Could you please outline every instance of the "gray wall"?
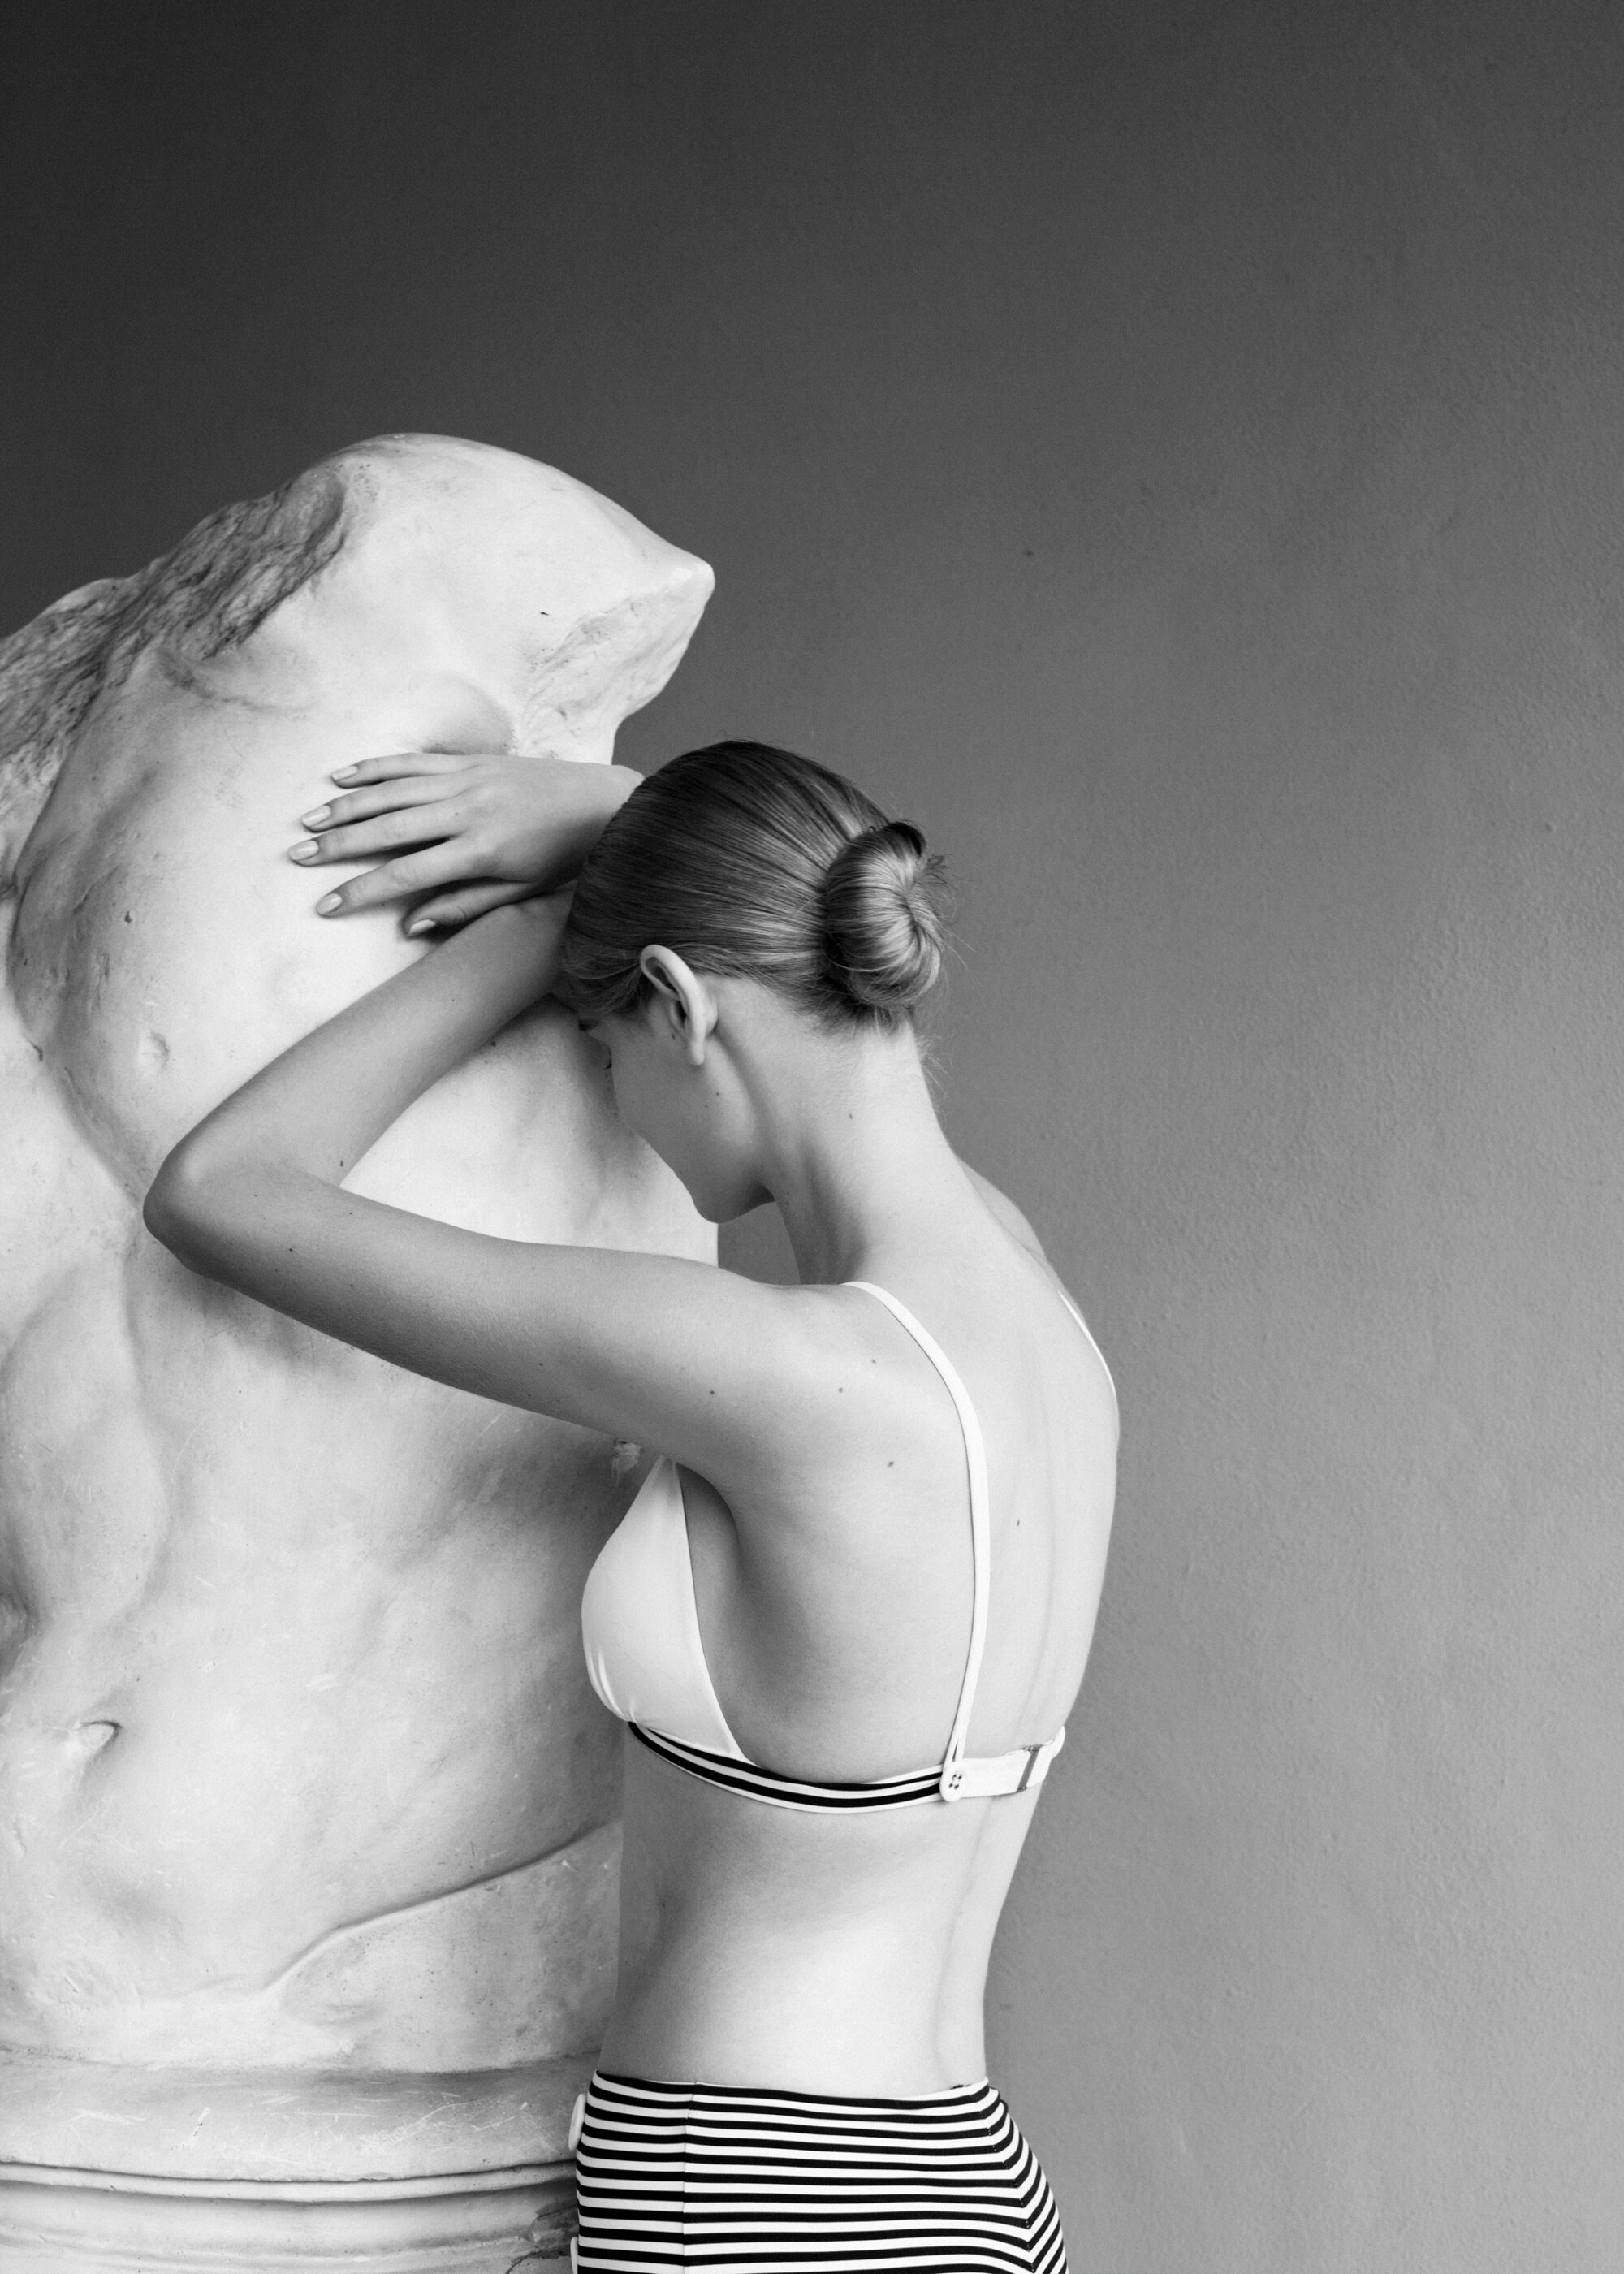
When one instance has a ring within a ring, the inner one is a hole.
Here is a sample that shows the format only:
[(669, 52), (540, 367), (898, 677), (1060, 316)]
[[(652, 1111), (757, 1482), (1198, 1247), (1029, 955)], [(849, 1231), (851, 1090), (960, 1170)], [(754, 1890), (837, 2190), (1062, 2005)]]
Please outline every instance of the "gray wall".
[(1351, 7), (1139, 4), (459, 4), (58, 9), (11, 38), (6, 620), (93, 575), (132, 568), (211, 505), (266, 486), (335, 443), (397, 425), (461, 432), (557, 460), (716, 563), (719, 596), (678, 684), (622, 745), (636, 763), (724, 731), (777, 737), (841, 763), (928, 827), (959, 873), (963, 956), (940, 1027), (949, 1120), (964, 1149), (1028, 1206), (1116, 1364), (1126, 1418), (1120, 1511), (1094, 1663), (1011, 1906), (991, 1991), (995, 2068), (1056, 2177), (1078, 2274), (1462, 2274), (1615, 2267), (1624, 2230), (1619, 1933), (1620, 1006), (1624, 25), (1616, 11), (1534, 0)]

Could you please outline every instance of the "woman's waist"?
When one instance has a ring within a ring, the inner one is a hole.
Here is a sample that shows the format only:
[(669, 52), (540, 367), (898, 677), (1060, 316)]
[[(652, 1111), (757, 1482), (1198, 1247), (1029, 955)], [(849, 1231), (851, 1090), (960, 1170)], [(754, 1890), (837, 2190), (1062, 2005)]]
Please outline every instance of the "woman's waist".
[(981, 2007), (984, 1976), (952, 1995), (948, 1968), (904, 1979), (896, 1968), (847, 1969), (757, 1965), (753, 1954), (727, 1953), (721, 1965), (694, 1962), (696, 1952), (662, 1952), (659, 1962), (622, 1989), (599, 2060), (603, 2070), (654, 2079), (699, 2081), (710, 2087), (844, 2095), (929, 2096), (985, 2075)]
[(742, 1871), (729, 1879), (709, 1871), (691, 1876), (669, 1870), (646, 1879), (633, 1855), (621, 1877), (621, 1971), (673, 1965), (697, 1967), (726, 1960), (787, 1983), (805, 1977), (819, 1984), (832, 1971), (857, 1979), (876, 1970), (898, 1978), (933, 1983), (950, 1956), (967, 1942), (990, 1945), (997, 1914), (968, 1900), (971, 1891), (949, 1886), (909, 1887), (912, 1873), (892, 1881), (853, 1880), (811, 1871), (793, 1885), (778, 1872)]
[(653, 1897), (634, 1878), (624, 1889), (620, 1991), (605, 2059), (638, 2074), (829, 2090), (935, 2091), (981, 2074), (981, 2002), (996, 1911), (944, 1900), (910, 1901), (899, 1891), (861, 1896), (850, 1886), (769, 1890), (734, 1885)]

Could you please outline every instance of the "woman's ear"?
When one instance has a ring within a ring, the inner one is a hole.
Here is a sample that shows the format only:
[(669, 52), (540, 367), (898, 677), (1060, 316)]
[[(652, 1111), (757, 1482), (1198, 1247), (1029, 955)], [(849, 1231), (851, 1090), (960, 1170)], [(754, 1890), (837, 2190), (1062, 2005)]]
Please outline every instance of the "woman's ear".
[(663, 946), (652, 945), (643, 949), (639, 967), (656, 991), (657, 1001), (669, 1021), (672, 1033), (682, 1042), (689, 1063), (696, 1067), (704, 1063), (707, 1041), (717, 1025), (718, 1005), (714, 992), (680, 955)]

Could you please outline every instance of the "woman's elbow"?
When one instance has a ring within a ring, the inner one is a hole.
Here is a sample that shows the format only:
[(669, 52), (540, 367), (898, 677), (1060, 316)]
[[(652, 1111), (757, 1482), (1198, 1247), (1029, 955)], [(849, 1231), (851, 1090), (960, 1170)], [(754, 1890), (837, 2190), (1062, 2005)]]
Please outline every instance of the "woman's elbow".
[(184, 1139), (165, 1157), (146, 1194), (142, 1210), (144, 1224), (152, 1236), (192, 1268), (207, 1269), (210, 1232), (221, 1223), (222, 1197), (218, 1175), (201, 1159), (189, 1139)]

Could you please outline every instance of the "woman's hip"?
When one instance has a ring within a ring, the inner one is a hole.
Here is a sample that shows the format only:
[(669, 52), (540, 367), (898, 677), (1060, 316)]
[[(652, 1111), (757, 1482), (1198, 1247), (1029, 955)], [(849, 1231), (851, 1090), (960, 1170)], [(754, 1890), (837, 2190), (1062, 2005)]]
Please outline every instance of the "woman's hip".
[(672, 2083), (599, 2074), (584, 2097), (576, 2151), (579, 2232), (574, 2259), (582, 2274), (643, 2274), (658, 2267), (733, 2269), (734, 2274), (772, 2274), (816, 2266), (826, 2274), (858, 2274), (866, 2268), (949, 2269), (968, 2274), (1064, 2274), (1065, 2257), (1057, 2214), (1045, 2176), (997, 2092), (985, 2082), (907, 2098), (848, 2097), (728, 2086)]

